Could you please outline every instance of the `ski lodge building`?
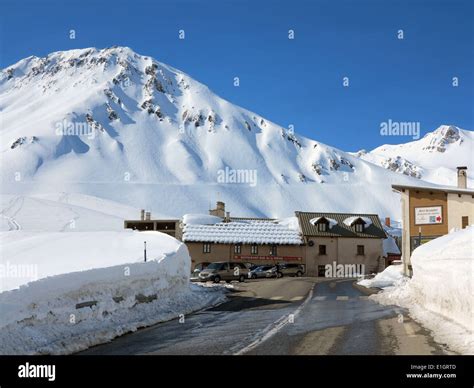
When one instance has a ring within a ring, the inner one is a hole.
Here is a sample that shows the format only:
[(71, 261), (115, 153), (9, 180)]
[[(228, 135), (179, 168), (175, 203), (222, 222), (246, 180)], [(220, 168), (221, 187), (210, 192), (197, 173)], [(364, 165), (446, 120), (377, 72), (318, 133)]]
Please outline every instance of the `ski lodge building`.
[[(169, 234), (184, 242), (187, 246), (192, 260), (192, 269), (201, 263), (206, 264), (219, 261), (238, 261), (260, 265), (283, 263), (295, 263), (303, 265), (308, 276), (325, 276), (326, 265), (336, 265), (343, 264), (363, 266), (365, 273), (379, 272), (385, 268), (388, 257), (399, 259), (400, 252), (392, 237), (387, 236), (378, 216), (374, 214), (326, 213), (296, 212), (294, 217), (283, 219), (231, 217), (223, 202), (217, 202), (216, 208), (209, 211), (209, 215), (186, 215), (180, 220), (152, 220), (150, 214), (142, 211), (141, 220), (126, 220), (124, 227), (140, 230), (155, 230)], [(385, 244), (390, 240), (391, 244)]]
[(474, 189), (467, 189), (467, 167), (457, 167), (457, 187), (440, 186), (428, 183), (417, 186), (397, 185), (392, 185), (393, 189), (400, 193), (401, 197), (403, 230), (402, 239), (402, 253), (404, 260), (404, 269), (406, 274), (412, 275), (412, 268), (410, 258), (412, 253), (415, 248), (438, 237), (447, 234), (453, 229), (463, 229), (474, 223)]

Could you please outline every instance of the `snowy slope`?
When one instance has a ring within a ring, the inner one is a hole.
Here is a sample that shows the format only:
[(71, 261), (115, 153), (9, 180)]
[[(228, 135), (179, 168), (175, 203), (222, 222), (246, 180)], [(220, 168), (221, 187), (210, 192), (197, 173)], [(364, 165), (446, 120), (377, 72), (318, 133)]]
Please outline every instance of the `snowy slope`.
[(57, 194), (49, 194), (28, 196), (6, 195), (0, 195), (0, 232), (7, 231), (21, 230), (41, 232), (73, 232), (96, 231), (123, 231), (123, 219), (136, 217), (140, 210), (125, 205), (91, 196), (77, 194), (59, 193)]
[(388, 170), (415, 177), (435, 184), (456, 186), (456, 166), (468, 166), (468, 187), (472, 187), (474, 183), (472, 168), (474, 164), (474, 132), (451, 126), (444, 125), (431, 132), (426, 134), (422, 139), (398, 145), (383, 145), (369, 152), (359, 151), (356, 155), (362, 159), (383, 167)]
[[(399, 201), (390, 188), (391, 183), (409, 184), (416, 182), (414, 178), (399, 175), (345, 152), (298, 135), (256, 114), (225, 101), (188, 75), (148, 57), (139, 55), (125, 47), (115, 47), (102, 50), (84, 49), (53, 53), (44, 58), (28, 57), (0, 72), (0, 111), (2, 120), (0, 150), (2, 194), (33, 195), (52, 192), (79, 193), (109, 199), (138, 208), (145, 207), (165, 216), (181, 216), (186, 213), (202, 213), (217, 199), (224, 200), (234, 214), (279, 217), (291, 216), (295, 210), (371, 212), (399, 218)], [(222, 181), (219, 174), (227, 168), (257, 173), (255, 179), (235, 182), (229, 179)]]

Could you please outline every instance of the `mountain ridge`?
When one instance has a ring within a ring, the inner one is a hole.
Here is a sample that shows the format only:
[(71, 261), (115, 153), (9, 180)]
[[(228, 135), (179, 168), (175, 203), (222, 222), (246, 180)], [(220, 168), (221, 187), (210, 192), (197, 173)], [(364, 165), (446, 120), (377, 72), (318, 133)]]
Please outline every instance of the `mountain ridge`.
[[(388, 182), (413, 184), (418, 180), (410, 176), (395, 174), (376, 160), (365, 160), (361, 155), (351, 154), (297, 134), (251, 111), (238, 107), (214, 94), (210, 89), (181, 71), (124, 47), (113, 47), (101, 50), (93, 48), (58, 51), (42, 58), (32, 56), (19, 61), (0, 72), (0, 111), (3, 117), (0, 156), (2, 160), (1, 181), (8, 191), (74, 191), (124, 201), (135, 206), (149, 206), (165, 214), (177, 214), (201, 209), (217, 198), (226, 199), (242, 214), (277, 216), (289, 214), (298, 205), (300, 209), (314, 209), (317, 204), (329, 210), (366, 211), (370, 208), (364, 197), (382, 197), (372, 201), (376, 210), (384, 215), (397, 214), (398, 205)], [(257, 182), (218, 182), (219, 173), (227, 168), (235, 170), (256, 171)], [(342, 185), (347, 185), (353, 193), (352, 205), (340, 192)], [(153, 199), (158, 187), (162, 200)]]

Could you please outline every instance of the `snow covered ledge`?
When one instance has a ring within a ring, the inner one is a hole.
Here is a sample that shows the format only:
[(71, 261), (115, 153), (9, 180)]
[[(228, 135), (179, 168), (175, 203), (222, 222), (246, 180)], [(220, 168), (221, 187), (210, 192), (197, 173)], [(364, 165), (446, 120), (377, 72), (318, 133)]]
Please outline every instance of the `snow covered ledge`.
[(413, 267), (413, 279), (402, 278), (391, 287), (387, 288), (382, 292), (371, 297), (384, 304), (397, 304), (408, 309), (413, 317), (433, 332), (434, 338), (438, 343), (445, 343), (453, 350), (462, 354), (474, 354), (474, 296), (474, 225), (463, 230), (454, 232), (431, 241), (417, 248), (413, 253), (411, 259)]
[[(221, 288), (211, 288), (189, 284), (190, 260), (187, 248), (184, 244), (169, 236), (158, 232), (136, 232), (135, 231), (90, 233), (86, 236), (76, 233), (60, 233), (72, 250), (62, 250), (63, 244), (56, 244), (56, 251), (47, 242), (44, 246), (49, 255), (40, 257), (41, 265), (53, 268), (56, 261), (65, 272), (25, 284), (16, 289), (0, 293), (0, 354), (65, 354), (79, 351), (94, 345), (109, 341), (115, 337), (144, 326), (175, 318), (220, 302), (225, 299), (224, 292)], [(103, 259), (97, 261), (96, 266), (107, 266), (103, 268), (93, 268), (75, 272), (67, 272), (74, 264), (63, 263), (79, 255), (90, 265), (90, 257), (100, 253)], [(28, 254), (31, 236), (24, 241), (16, 239), (17, 260), (24, 260)], [(148, 261), (143, 263), (143, 240), (149, 244)], [(41, 240), (57, 239), (56, 233), (41, 235)], [(89, 244), (79, 243), (85, 237)], [(36, 255), (42, 255), (40, 245)], [(114, 258), (118, 265), (110, 265)]]

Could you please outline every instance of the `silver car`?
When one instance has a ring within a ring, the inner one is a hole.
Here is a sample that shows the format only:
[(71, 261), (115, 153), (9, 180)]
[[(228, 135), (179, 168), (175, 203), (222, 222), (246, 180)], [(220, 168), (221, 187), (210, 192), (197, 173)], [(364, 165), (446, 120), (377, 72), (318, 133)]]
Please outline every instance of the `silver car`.
[(240, 282), (244, 282), (247, 277), (249, 272), (247, 268), (243, 263), (227, 262), (215, 262), (212, 263), (199, 273), (199, 278), (201, 282), (212, 281), (218, 283), (222, 280), (229, 282), (233, 280), (236, 280)]
[(249, 273), (249, 277), (253, 279), (262, 278), (268, 278), (277, 277), (277, 270), (276, 266), (267, 265), (265, 266), (260, 266), (254, 269)]

